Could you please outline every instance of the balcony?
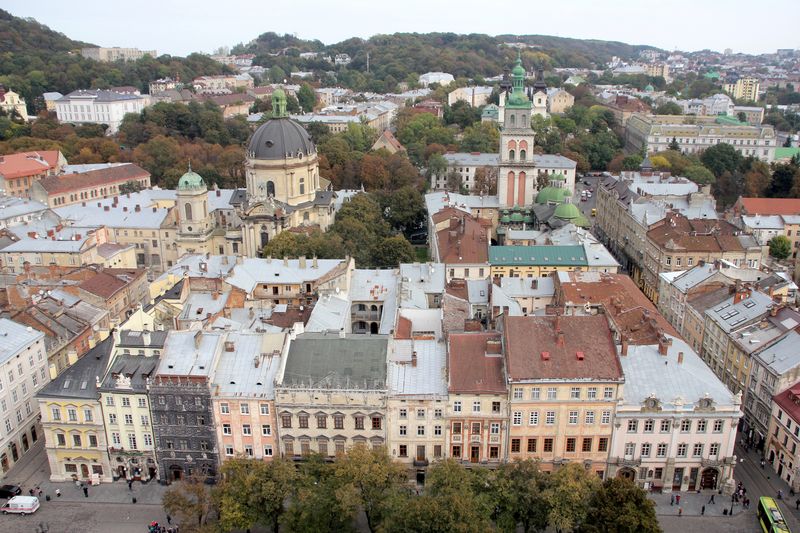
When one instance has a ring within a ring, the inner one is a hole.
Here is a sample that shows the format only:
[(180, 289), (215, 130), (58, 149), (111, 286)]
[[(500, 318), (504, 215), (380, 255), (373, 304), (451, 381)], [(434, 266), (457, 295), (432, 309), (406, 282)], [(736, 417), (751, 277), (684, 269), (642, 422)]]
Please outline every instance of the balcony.
[(425, 467), (429, 465), (429, 461), (425, 458), (419, 459), (421, 458), (416, 458), (413, 462), (413, 466), (416, 467)]
[(366, 320), (377, 321), (381, 320), (381, 311), (368, 311), (351, 311), (351, 318), (355, 320)]

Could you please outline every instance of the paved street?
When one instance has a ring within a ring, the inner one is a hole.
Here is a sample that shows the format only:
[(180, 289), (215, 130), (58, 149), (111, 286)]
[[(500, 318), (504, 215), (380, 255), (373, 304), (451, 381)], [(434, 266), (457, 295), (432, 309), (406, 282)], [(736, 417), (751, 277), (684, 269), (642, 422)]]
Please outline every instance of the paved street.
[[(34, 532), (41, 529), (40, 524), (45, 525), (51, 533), (85, 532), (117, 532), (121, 533), (146, 531), (146, 525), (155, 520), (165, 524), (166, 518), (160, 504), (165, 488), (156, 483), (133, 483), (130, 490), (125, 482), (103, 484), (89, 488), (89, 494), (86, 498), (81, 489), (73, 483), (51, 483), (48, 479), (50, 474), (43, 442), (41, 438), (24, 457), (11, 470), (2, 483), (17, 484), (23, 488), (23, 494), (27, 494), (28, 489), (38, 487), (51, 497), (51, 502), (42, 497), (40, 510), (32, 516), (25, 517), (12, 515), (0, 516), (0, 532)], [(55, 497), (56, 489), (61, 489), (62, 497)], [(133, 497), (137, 498), (137, 503), (133, 505)]]

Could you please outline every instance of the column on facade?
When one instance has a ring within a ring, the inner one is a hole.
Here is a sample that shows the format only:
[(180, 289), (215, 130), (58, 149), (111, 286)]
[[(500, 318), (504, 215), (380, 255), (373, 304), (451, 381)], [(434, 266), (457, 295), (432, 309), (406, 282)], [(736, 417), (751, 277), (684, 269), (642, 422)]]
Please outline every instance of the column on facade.
[(515, 175), (513, 171), (509, 171), (507, 177), (507, 200), (506, 202), (509, 207), (514, 207), (514, 201)]

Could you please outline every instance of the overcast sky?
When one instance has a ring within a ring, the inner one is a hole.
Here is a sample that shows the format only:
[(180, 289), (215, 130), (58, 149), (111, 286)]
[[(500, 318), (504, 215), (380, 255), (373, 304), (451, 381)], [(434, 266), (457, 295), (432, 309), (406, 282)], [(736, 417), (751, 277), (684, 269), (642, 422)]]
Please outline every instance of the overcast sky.
[(263, 32), (293, 33), (302, 38), (318, 39), (329, 45), (353, 36), (364, 37), (382, 33), (443, 31), (461, 33), (512, 34), (539, 34), (622, 41), (631, 44), (647, 44), (670, 50), (730, 49), (748, 53), (774, 52), (778, 48), (800, 48), (800, 37), (796, 30), (800, 17), (797, 0), (587, 0), (524, 1), (454, 0), (236, 0), (72, 0), (3, 0), (2, 8), (19, 17), (32, 17), (69, 37), (103, 46), (137, 47), (175, 55), (185, 55), (194, 51), (209, 52), (216, 48), (250, 41)]

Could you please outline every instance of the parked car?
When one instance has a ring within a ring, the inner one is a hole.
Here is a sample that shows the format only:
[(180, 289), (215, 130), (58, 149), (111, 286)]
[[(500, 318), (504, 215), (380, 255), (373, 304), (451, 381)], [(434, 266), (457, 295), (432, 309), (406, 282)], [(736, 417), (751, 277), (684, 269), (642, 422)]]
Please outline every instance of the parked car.
[(4, 515), (11, 513), (16, 514), (27, 515), (36, 512), (40, 505), (39, 498), (32, 496), (14, 496), (5, 504), (0, 509)]
[(11, 498), (20, 494), (21, 494), (22, 490), (18, 485), (7, 484), (7, 485), (0, 486), (0, 498)]

